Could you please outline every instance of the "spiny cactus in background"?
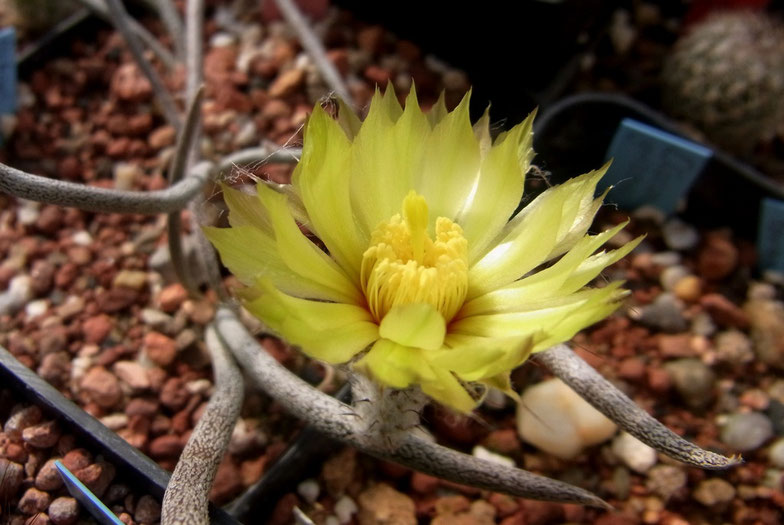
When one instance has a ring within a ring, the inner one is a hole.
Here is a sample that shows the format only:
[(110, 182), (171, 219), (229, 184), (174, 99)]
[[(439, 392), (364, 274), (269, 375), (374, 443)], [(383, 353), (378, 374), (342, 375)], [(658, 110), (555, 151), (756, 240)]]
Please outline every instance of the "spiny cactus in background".
[(716, 13), (694, 27), (678, 41), (664, 65), (662, 77), (664, 107), (671, 115), (689, 121), (717, 145), (740, 156), (748, 156), (756, 146), (773, 138), (784, 116), (784, 25), (763, 12), (743, 10)]
[(45, 31), (76, 10), (76, 4), (70, 0), (0, 0), (0, 7), (6, 14), (7, 20), (23, 33), (39, 34)]

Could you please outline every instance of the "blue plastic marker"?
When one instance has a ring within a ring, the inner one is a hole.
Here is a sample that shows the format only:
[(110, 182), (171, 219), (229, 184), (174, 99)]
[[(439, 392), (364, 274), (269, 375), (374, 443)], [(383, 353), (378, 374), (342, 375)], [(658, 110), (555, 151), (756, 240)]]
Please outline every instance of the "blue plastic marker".
[(681, 202), (713, 154), (710, 149), (630, 118), (626, 118), (621, 121), (607, 152), (607, 158), (614, 158), (610, 169), (600, 182), (600, 192), (611, 185), (615, 186), (606, 200), (616, 203), (624, 209), (631, 210), (647, 205), (655, 207), (667, 214), (675, 212)]
[(56, 460), (55, 465), (69, 493), (100, 523), (106, 525), (124, 525), (124, 523), (117, 518), (114, 513), (105, 506), (102, 501), (93, 494), (60, 460)]
[(12, 114), (16, 112), (17, 98), (17, 73), (16, 50), (16, 38), (14, 28), (9, 27), (0, 29), (0, 114)]
[(764, 270), (772, 270), (784, 273), (784, 201), (767, 198), (762, 201), (757, 247), (760, 267)]

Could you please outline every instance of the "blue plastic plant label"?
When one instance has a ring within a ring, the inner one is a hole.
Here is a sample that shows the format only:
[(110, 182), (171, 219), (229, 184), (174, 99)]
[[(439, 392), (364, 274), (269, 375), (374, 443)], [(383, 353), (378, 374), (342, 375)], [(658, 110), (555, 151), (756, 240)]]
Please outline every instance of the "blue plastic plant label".
[(621, 121), (607, 152), (607, 158), (613, 158), (613, 163), (600, 183), (600, 191), (610, 186), (615, 186), (606, 199), (625, 209), (632, 210), (646, 205), (655, 207), (667, 214), (675, 212), (680, 202), (686, 195), (712, 155), (711, 149), (627, 117)]
[(762, 201), (757, 245), (760, 267), (764, 270), (772, 270), (784, 273), (784, 201), (767, 198)]
[(0, 29), (0, 114), (12, 114), (16, 112), (17, 66), (16, 59), (16, 43), (15, 32), (12, 27)]

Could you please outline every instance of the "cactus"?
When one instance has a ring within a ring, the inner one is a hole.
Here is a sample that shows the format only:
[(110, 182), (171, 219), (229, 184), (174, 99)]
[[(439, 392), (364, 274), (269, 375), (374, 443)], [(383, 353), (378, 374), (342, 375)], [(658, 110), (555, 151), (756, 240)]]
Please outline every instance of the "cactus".
[(677, 42), (664, 65), (662, 77), (664, 107), (671, 115), (686, 120), (696, 127), (713, 143), (739, 156), (749, 156), (759, 144), (772, 140), (784, 116), (784, 25), (763, 12), (751, 11), (727, 11), (715, 13), (694, 27)]

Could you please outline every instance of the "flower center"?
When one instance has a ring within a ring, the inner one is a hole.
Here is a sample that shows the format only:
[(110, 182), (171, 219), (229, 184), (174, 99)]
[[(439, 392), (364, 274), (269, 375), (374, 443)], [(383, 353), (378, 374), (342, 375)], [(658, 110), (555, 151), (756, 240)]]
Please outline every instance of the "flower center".
[(468, 285), (467, 242), (459, 225), (444, 217), (437, 218), (435, 226), (435, 241), (428, 234), (428, 209), (425, 199), (412, 190), (403, 201), (402, 212), (381, 223), (372, 233), (370, 245), (363, 255), (361, 270), (361, 280), (370, 311), (379, 323), (393, 306), (420, 303), (430, 304), (439, 311), (447, 322), (457, 313), (466, 296)]

